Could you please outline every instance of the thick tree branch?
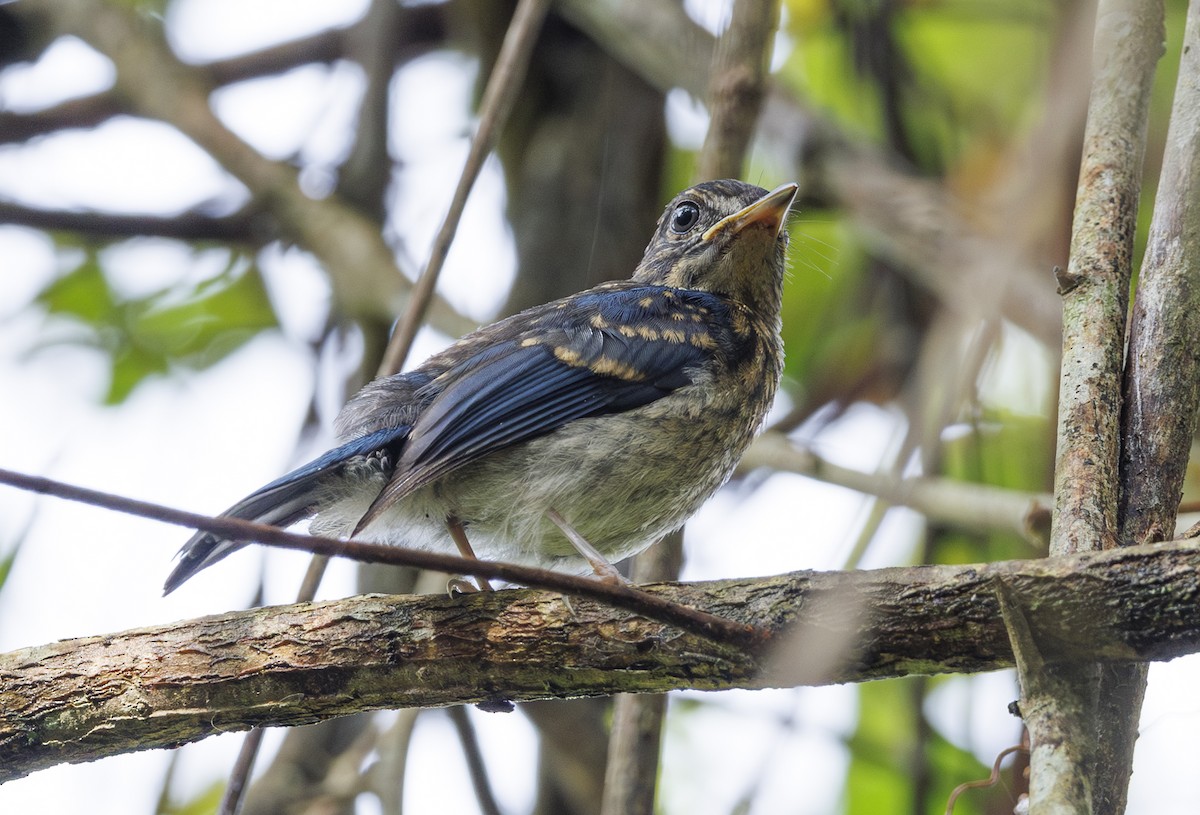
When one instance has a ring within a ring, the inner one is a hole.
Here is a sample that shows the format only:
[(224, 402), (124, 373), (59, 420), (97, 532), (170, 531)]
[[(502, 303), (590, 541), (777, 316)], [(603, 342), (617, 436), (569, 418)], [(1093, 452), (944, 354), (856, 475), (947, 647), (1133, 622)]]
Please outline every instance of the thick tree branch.
[[(1200, 1), (1189, 2), (1176, 90), (1148, 242), (1138, 280), (1123, 379), (1118, 506), (1119, 544), (1150, 543), (1170, 536), (1175, 524), (1198, 413), (1200, 362), (1195, 345), (1200, 326), (1200, 288), (1195, 284), (1200, 255), (1200, 133)], [(1097, 812), (1124, 813), (1147, 674), (1145, 665), (1101, 666), (1095, 743), (1104, 746), (1096, 772)], [(1149, 38), (1162, 36), (1162, 5), (1156, 0), (1137, 5), (1128, 15), (1145, 27), (1145, 60), (1152, 63), (1161, 51), (1160, 42)], [(1150, 89), (1147, 78), (1138, 91), (1148, 98)], [(1127, 215), (1131, 232), (1136, 210)]]
[(1174, 527), (1197, 418), (1197, 405), (1200, 398), (1200, 357), (1195, 341), (1200, 334), (1200, 285), (1196, 285), (1200, 261), (1200, 2), (1193, 0), (1189, 6), (1178, 77), (1155, 207), (1132, 315), (1124, 386), (1120, 518), (1122, 543), (1140, 543), (1169, 537)]
[[(1137, 0), (1104, 0), (1098, 8), (1094, 74), (1074, 222), (1069, 268), (1058, 276), (1065, 310), (1055, 485), (1055, 505), (1051, 549), (1054, 554), (1074, 553), (1086, 547), (1111, 548), (1117, 544), (1117, 514), (1120, 398), (1126, 318), (1151, 85), (1163, 42), (1162, 4)], [(1146, 6), (1158, 5), (1156, 14)]]
[[(219, 732), (263, 725), (297, 725), (368, 709), (697, 689), (754, 688), (861, 681), (917, 673), (985, 671), (1010, 666), (1014, 660), (994, 588), (1000, 580), (1024, 616), (1045, 660), (1131, 661), (1168, 659), (1200, 649), (1200, 542), (1185, 541), (1067, 557), (966, 566), (931, 566), (858, 572), (801, 572), (768, 578), (648, 587), (652, 594), (770, 630), (774, 648), (750, 651), (713, 641), (591, 601), (531, 590), (506, 591), (458, 598), (369, 595), (335, 601), (242, 611), (115, 634), (60, 642), (0, 655), (0, 782), (58, 763), (85, 761), (134, 750), (177, 745)], [(835, 657), (794, 643), (851, 643)]]
[[(1004, 581), (996, 581), (996, 594), (1010, 639), (1017, 665), (1021, 691), (1020, 712), (1030, 731), (1039, 734), (1038, 742), (1032, 746), (1031, 763), (1047, 769), (1030, 778), (1031, 799), (1041, 801), (1042, 811), (1058, 815), (1092, 815), (1092, 782), (1086, 774), (1078, 772), (1078, 767), (1089, 767), (1094, 749), (1088, 725), (1094, 715), (1094, 696), (1075, 681), (1076, 666), (1048, 665), (1030, 629), (1024, 613)], [(1065, 676), (1059, 670), (1065, 666)]]
[[(1121, 394), (1126, 319), (1151, 86), (1156, 64), (1163, 51), (1164, 26), (1162, 0), (1101, 0), (1097, 9), (1093, 75), (1067, 272), (1058, 274), (1063, 303), (1063, 347), (1059, 395), (1054, 512), (1049, 550), (1053, 556), (1113, 547), (1120, 543), (1118, 519)], [(1063, 668), (1054, 679), (1054, 691), (1041, 695), (1039, 715), (1026, 719), (1031, 739), (1031, 810), (1074, 813), (1081, 804), (1064, 804), (1063, 790), (1091, 790), (1087, 809), (1098, 815), (1120, 815), (1124, 808), (1145, 681), (1144, 665), (1099, 666), (1083, 661)], [(1057, 749), (1065, 734), (1080, 734), (1089, 751)], [(1022, 675), (1022, 690), (1035, 686), (1036, 678)], [(1116, 599), (1102, 590), (1095, 597), (1111, 602)]]

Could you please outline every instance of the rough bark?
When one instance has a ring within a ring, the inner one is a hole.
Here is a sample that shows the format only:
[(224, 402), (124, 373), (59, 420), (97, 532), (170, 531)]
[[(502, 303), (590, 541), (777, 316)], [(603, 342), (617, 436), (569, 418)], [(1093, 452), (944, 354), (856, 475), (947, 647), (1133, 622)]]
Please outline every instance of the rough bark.
[(1058, 437), (1051, 550), (1055, 554), (1067, 554), (1093, 547), (1106, 549), (1117, 545), (1117, 516), (1120, 398), (1126, 318), (1151, 85), (1164, 38), (1162, 4), (1137, 0), (1107, 0), (1098, 8), (1094, 78), (1088, 116), (1068, 271), (1059, 274), (1064, 316), (1063, 358), (1060, 384)]
[(174, 746), (220, 732), (264, 725), (297, 725), (370, 709), (576, 697), (678, 689), (756, 688), (859, 681), (905, 675), (993, 670), (1014, 664), (995, 588), (1002, 583), (1021, 609), (1047, 663), (1084, 659), (1117, 662), (1167, 659), (1200, 649), (1200, 542), (1185, 541), (1062, 558), (964, 566), (928, 566), (860, 572), (801, 572), (769, 578), (658, 586), (656, 594), (770, 630), (770, 647), (747, 651), (598, 604), (528, 589), (458, 598), (367, 595), (336, 601), (242, 611), (115, 634), (60, 642), (0, 655), (0, 782), (56, 763), (85, 761), (134, 750)]
[(1131, 544), (1171, 537), (1182, 491), (1186, 466), (1195, 429), (1200, 393), (1200, 287), (1196, 280), (1200, 257), (1200, 3), (1193, 1), (1190, 6), (1160, 182), (1132, 315), (1124, 393), (1121, 513), (1121, 543)]
[[(1200, 10), (1200, 1), (1189, 4), (1176, 88), (1152, 222), (1139, 278), (1131, 323), (1124, 376), (1118, 506), (1119, 544), (1151, 543), (1169, 536), (1175, 527), (1197, 416), (1200, 382), (1200, 358), (1195, 341), (1200, 334), (1200, 290), (1195, 281), (1200, 260)], [(1096, 778), (1098, 813), (1124, 813), (1140, 709), (1146, 687), (1146, 665), (1101, 666), (1096, 744), (1104, 745), (1106, 760)]]
[[(1057, 273), (1063, 301), (1063, 338), (1050, 553), (1056, 555), (1111, 548), (1119, 543), (1118, 522), (1121, 395), (1126, 320), (1151, 87), (1164, 36), (1162, 0), (1101, 0), (1097, 10), (1092, 82), (1067, 271)], [(1105, 666), (1083, 661), (1056, 669), (1051, 676), (1038, 676), (1036, 671), (1021, 671), (1022, 705), (1037, 711), (1025, 720), (1030, 732), (1030, 807), (1035, 811), (1083, 815), (1119, 815), (1123, 810), (1145, 680), (1143, 665)]]

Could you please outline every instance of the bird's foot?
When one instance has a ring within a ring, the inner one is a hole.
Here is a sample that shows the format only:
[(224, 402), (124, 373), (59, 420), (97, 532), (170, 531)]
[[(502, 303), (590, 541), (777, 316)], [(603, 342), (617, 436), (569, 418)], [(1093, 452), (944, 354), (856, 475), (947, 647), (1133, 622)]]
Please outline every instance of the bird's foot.
[(600, 581), (610, 585), (627, 586), (632, 584), (619, 571), (554, 509), (550, 508), (546, 511), (546, 515), (564, 534), (580, 556), (588, 562), (596, 576)]
[[(462, 557), (473, 561), (478, 559), (473, 550), (467, 537), (464, 524), (456, 516), (451, 515), (446, 518), (447, 528)], [(489, 591), (493, 590), (488, 580), (481, 576), (475, 576), (475, 580), (478, 585), (476, 590)], [(465, 582), (463, 578), (459, 578), (459, 582)]]
[(634, 585), (631, 581), (622, 574), (610, 563), (604, 561), (603, 565), (608, 568), (601, 569), (596, 563), (590, 563), (598, 580), (604, 584), (622, 587), (629, 587)]
[(493, 591), (493, 589), (488, 581), (483, 578), (475, 578), (479, 585), (464, 577), (456, 577), (448, 580), (446, 587), (448, 595), (452, 598), (468, 594), (477, 593), (481, 591)]

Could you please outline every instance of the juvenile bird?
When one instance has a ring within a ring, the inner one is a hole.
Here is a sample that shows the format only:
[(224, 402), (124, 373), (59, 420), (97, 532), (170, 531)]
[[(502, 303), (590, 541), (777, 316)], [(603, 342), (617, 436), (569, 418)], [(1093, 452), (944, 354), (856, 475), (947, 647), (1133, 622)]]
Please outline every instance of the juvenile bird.
[[(452, 551), (574, 572), (610, 573), (611, 563), (638, 552), (681, 525), (729, 477), (771, 406), (782, 368), (780, 316), (787, 236), (783, 222), (798, 188), (793, 183), (768, 191), (739, 181), (722, 179), (688, 188), (669, 203), (631, 280), (612, 282), (522, 312), (467, 335), (410, 372), (377, 379), (351, 398), (335, 422), (342, 445), (257, 491), (230, 508), (225, 515), (284, 527), (312, 516), (311, 532), (423, 549)], [(165, 593), (244, 544), (200, 531), (181, 548), (179, 562), (165, 583)]]

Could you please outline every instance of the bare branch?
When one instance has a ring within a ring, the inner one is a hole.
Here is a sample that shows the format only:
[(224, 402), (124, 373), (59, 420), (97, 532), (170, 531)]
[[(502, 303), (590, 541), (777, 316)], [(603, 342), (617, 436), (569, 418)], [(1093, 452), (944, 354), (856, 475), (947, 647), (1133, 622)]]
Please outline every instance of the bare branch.
[(435, 285), (454, 238), (470, 192), (499, 132), (511, 111), (527, 70), (533, 47), (549, 6), (549, 0), (520, 0), (507, 32), (480, 104), (479, 122), (451, 202), (430, 250), (430, 256), (415, 285), (398, 326), (390, 340), (380, 367), (381, 375), (393, 374), (401, 369), (433, 295)]
[(1018, 534), (1032, 542), (1042, 546), (1047, 536), (1051, 496), (931, 476), (904, 477), (890, 472), (869, 473), (840, 466), (821, 457), (812, 451), (798, 448), (781, 434), (769, 432), (755, 440), (740, 464), (741, 471), (763, 466), (786, 472), (791, 472), (881, 498), (891, 504), (910, 507), (936, 522), (971, 531), (1000, 531)]
[(739, 0), (734, 3), (728, 27), (718, 40), (708, 93), (710, 124), (698, 159), (697, 180), (742, 176), (746, 153), (756, 129), (767, 87), (772, 40), (778, 22), (779, 8), (777, 0)]
[[(349, 49), (346, 40), (355, 36), (369, 21), (365, 20), (349, 28), (333, 28), (235, 56), (195, 65), (217, 87), (284, 72), (302, 65), (333, 62), (344, 57)], [(100, 92), (67, 100), (47, 108), (21, 113), (0, 111), (0, 144), (25, 141), (33, 137), (64, 129), (93, 127), (115, 116), (132, 112), (126, 99), (113, 88)], [(397, 61), (406, 60), (445, 44), (447, 35), (444, 9), (439, 5), (399, 6), (394, 35), (397, 48), (392, 52)]]
[(1200, 266), (1200, 2), (1192, 0), (1189, 7), (1177, 84), (1149, 238), (1140, 272), (1131, 325), (1124, 388), (1121, 483), (1121, 543), (1139, 543), (1170, 536), (1174, 527), (1193, 436), (1196, 429), (1200, 379), (1200, 359), (1194, 339), (1200, 335), (1200, 286), (1196, 286), (1196, 273)]
[[(1132, 661), (1170, 658), (1200, 650), (1200, 544), (1195, 540), (1068, 557), (965, 566), (932, 566), (852, 572), (799, 572), (778, 577), (647, 587), (664, 602), (686, 604), (766, 629), (782, 654), (792, 639), (854, 644), (818, 676), (810, 670), (813, 653), (793, 660), (725, 645), (588, 600), (565, 602), (561, 595), (530, 590), (483, 593), (460, 598), (368, 595), (330, 602), (266, 608), (27, 648), (0, 656), (0, 782), (58, 763), (85, 761), (138, 749), (179, 745), (219, 732), (265, 725), (297, 725), (368, 709), (574, 697), (677, 689), (756, 688), (861, 681), (916, 673), (969, 672), (1009, 667), (1013, 659), (993, 585), (1001, 579), (1018, 601), (1046, 660)], [(843, 597), (862, 611), (847, 617), (844, 604), (821, 601)]]
[(110, 89), (99, 93), (67, 100), (46, 108), (30, 112), (0, 111), (0, 144), (21, 142), (42, 135), (60, 130), (93, 127), (119, 114), (128, 112), (120, 96), (114, 90)]
[(1117, 516), (1120, 392), (1126, 317), (1150, 93), (1156, 63), (1163, 49), (1163, 18), (1161, 1), (1103, 0), (1098, 10), (1094, 51), (1096, 60), (1073, 229), (1069, 268), (1059, 275), (1064, 327), (1055, 482), (1056, 503), (1051, 545), (1052, 554), (1069, 554), (1087, 547), (1108, 548), (1117, 545)]
[[(163, 39), (161, 27), (140, 17), (126, 7), (98, 0), (32, 0), (13, 9), (18, 13), (44, 14), (59, 31), (80, 36), (112, 59), (117, 71), (117, 91), (136, 112), (171, 124), (202, 147), (248, 188), (257, 202), (277, 220), (281, 231), (314, 253), (327, 268), (341, 314), (392, 317), (402, 306), (409, 286), (375, 224), (333, 199), (314, 200), (302, 192), (295, 169), (281, 162), (268, 160), (228, 129), (212, 111), (208, 99), (212, 87), (201, 70), (184, 65), (172, 53)], [(443, 304), (431, 311), (431, 319), (442, 329), (457, 334), (474, 327)]]
[(1095, 716), (1094, 699), (1088, 692), (1080, 693), (1080, 684), (1074, 680), (1075, 666), (1068, 666), (1066, 675), (1060, 675), (1058, 666), (1048, 665), (1037, 644), (1018, 601), (1006, 584), (998, 579), (995, 589), (1018, 669), (1021, 689), (1020, 712), (1029, 730), (1039, 736), (1031, 751), (1030, 763), (1043, 768), (1042, 772), (1032, 775), (1030, 782), (1030, 798), (1040, 802), (1042, 811), (1059, 815), (1092, 815), (1092, 785), (1087, 772), (1093, 752), (1090, 736), (1090, 721)]
[[(1163, 51), (1164, 23), (1162, 0), (1101, 0), (1097, 9), (1093, 75), (1067, 272), (1058, 274), (1063, 303), (1063, 347), (1059, 396), (1054, 510), (1049, 551), (1055, 555), (1110, 548), (1122, 542), (1118, 536), (1121, 389), (1126, 319), (1150, 95), (1155, 66)], [(1026, 719), (1031, 741), (1031, 811), (1074, 812), (1060, 797), (1062, 789), (1076, 790), (1083, 775), (1091, 777), (1091, 803), (1097, 812), (1123, 813), (1145, 680), (1144, 665), (1097, 666), (1083, 660), (1058, 672), (1046, 696), (1057, 700)], [(1065, 736), (1084, 728), (1088, 735), (1078, 737), (1089, 753), (1053, 748)], [(1022, 674), (1022, 687), (1031, 687), (1037, 678)], [(1098, 599), (1112, 601), (1101, 589)]]
[(213, 216), (191, 211), (172, 216), (142, 215), (123, 215), (94, 211), (48, 210), (0, 201), (0, 223), (20, 225), (45, 230), (63, 230), (105, 238), (121, 238), (147, 235), (185, 240), (211, 240), (260, 245), (275, 237), (273, 225), (262, 212), (249, 207), (228, 215)]

